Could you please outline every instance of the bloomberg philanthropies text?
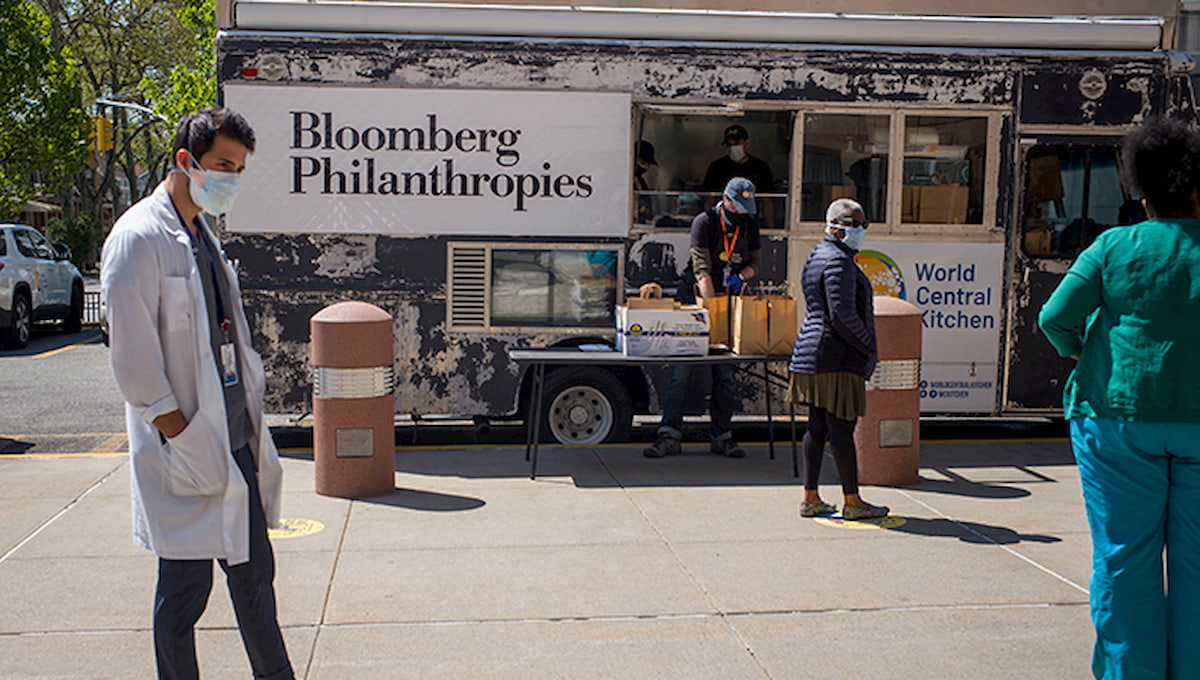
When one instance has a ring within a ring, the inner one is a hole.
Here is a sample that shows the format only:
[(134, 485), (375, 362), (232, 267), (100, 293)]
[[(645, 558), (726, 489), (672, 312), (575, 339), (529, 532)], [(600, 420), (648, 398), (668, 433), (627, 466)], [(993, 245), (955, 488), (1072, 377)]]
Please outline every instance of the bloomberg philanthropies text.
[[(477, 126), (452, 129), (439, 124), (437, 114), (429, 112), (422, 124), (405, 127), (336, 125), (333, 112), (289, 111), (291, 119), (291, 194), (415, 196), (426, 197), (489, 197), (510, 199), (513, 212), (525, 212), (532, 201), (586, 199), (594, 193), (591, 173), (575, 174), (555, 171), (547, 160), (540, 163), (536, 172), (519, 171), (521, 129), (495, 129)], [(464, 169), (475, 165), (480, 157), (490, 163), (486, 172)], [(420, 158), (429, 158), (428, 165), (406, 154), (425, 154)]]

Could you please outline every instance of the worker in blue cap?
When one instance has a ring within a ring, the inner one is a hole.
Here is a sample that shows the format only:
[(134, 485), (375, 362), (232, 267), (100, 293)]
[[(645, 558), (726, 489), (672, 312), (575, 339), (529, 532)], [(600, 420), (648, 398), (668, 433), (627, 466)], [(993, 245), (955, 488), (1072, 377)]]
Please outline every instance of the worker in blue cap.
[[(756, 218), (755, 185), (745, 177), (733, 177), (725, 186), (721, 203), (698, 215), (692, 222), (690, 238), (690, 257), (676, 299), (684, 303), (694, 303), (697, 296), (707, 298), (741, 293), (746, 281), (754, 277), (761, 265), (761, 238)], [(709, 365), (712, 372), (712, 384), (710, 396), (710, 436), (712, 453), (733, 458), (742, 458), (745, 452), (732, 438), (731, 423), (735, 402), (733, 369), (730, 365)], [(663, 400), (664, 414), (656, 442), (642, 451), (645, 457), (654, 458), (681, 452), (682, 424), (693, 365), (679, 364), (672, 367), (670, 381)]]

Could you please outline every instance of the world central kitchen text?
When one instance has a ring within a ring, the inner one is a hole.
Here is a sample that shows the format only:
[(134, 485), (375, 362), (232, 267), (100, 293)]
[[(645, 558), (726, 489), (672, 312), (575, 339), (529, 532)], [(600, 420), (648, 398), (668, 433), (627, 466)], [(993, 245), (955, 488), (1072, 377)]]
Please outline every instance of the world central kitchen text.
[(923, 282), (917, 287), (915, 301), (922, 309), (922, 323), (924, 328), (953, 329), (996, 329), (996, 317), (992, 310), (993, 286), (979, 288), (970, 286), (976, 281), (976, 264), (945, 266), (927, 262), (914, 262), (918, 282)]
[[(511, 199), (513, 212), (525, 212), (532, 200), (586, 199), (593, 194), (592, 174), (555, 172), (548, 161), (541, 162), (536, 172), (517, 172), (522, 157), (518, 147), (522, 130), (509, 128), (495, 129), (477, 126), (452, 129), (439, 124), (437, 114), (428, 113), (423, 125), (406, 127), (336, 125), (332, 112), (291, 111), (291, 150), (308, 151), (310, 155), (291, 155), (291, 194), (315, 192), (328, 195), (381, 195), (439, 197), (491, 197)], [(411, 158), (395, 161), (396, 156), (382, 157), (386, 153), (428, 153), (442, 156), (418, 171), (400, 168), (414, 162)], [(460, 169), (478, 157), (490, 158), (499, 169), (485, 172), (455, 170), (456, 159)], [(345, 152), (355, 152), (359, 156), (347, 158)]]

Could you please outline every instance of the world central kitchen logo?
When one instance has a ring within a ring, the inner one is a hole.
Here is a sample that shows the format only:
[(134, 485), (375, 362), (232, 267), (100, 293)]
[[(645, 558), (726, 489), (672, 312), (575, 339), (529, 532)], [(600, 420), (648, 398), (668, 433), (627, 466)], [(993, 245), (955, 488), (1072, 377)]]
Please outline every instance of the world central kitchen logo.
[(855, 263), (863, 272), (871, 283), (874, 294), (907, 300), (907, 293), (903, 274), (899, 265), (889, 256), (879, 251), (871, 250), (861, 250), (854, 258)]

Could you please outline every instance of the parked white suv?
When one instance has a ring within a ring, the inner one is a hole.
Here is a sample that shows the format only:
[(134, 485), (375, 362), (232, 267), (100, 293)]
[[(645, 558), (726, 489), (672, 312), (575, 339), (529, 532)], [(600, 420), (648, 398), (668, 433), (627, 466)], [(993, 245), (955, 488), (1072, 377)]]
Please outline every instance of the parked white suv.
[(77, 268), (69, 261), (70, 251), (65, 245), (52, 243), (34, 227), (16, 224), (0, 224), (0, 342), (10, 347), (23, 348), (30, 340), (33, 323), (51, 320), (61, 320), (65, 332), (78, 332), (82, 324), (84, 293), (82, 277)]

